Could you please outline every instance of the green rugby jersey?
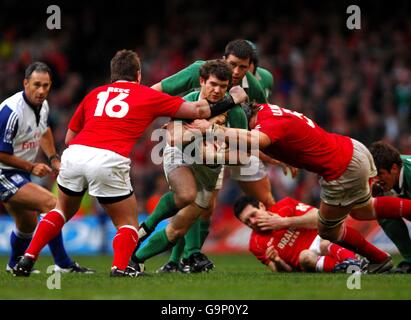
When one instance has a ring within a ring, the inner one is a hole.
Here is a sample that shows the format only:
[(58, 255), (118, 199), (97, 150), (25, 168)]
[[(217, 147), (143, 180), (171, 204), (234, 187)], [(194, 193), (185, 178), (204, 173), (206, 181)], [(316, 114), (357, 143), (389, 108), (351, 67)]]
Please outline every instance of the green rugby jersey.
[[(247, 129), (248, 128), (247, 119), (245, 114), (241, 106), (237, 105), (235, 107), (231, 108), (228, 112), (227, 117), (227, 121), (230, 127), (235, 128)], [(199, 99), (200, 95), (200, 91), (196, 91), (188, 94), (183, 97), (184, 100), (192, 102), (200, 100)]]
[[(162, 80), (161, 83), (162, 87), (162, 91), (168, 94), (176, 96), (177, 95), (183, 95), (200, 87), (199, 77), (200, 77), (199, 71), (200, 67), (207, 61), (198, 60), (184, 69), (173, 75)], [(258, 103), (266, 103), (267, 101), (264, 91), (260, 85), (257, 79), (248, 71), (246, 75), (243, 79), (241, 85), (247, 93), (249, 97), (250, 101), (254, 101)]]
[(399, 196), (406, 198), (411, 199), (411, 156), (409, 155), (401, 155), (401, 159), (403, 163), (403, 166), (401, 170), (400, 179), (399, 183), (400, 191)]
[(273, 79), (273, 75), (267, 70), (263, 68), (259, 67), (257, 67), (255, 77), (258, 81), (264, 92), (266, 98), (268, 102), (270, 98), (272, 93), (274, 80)]

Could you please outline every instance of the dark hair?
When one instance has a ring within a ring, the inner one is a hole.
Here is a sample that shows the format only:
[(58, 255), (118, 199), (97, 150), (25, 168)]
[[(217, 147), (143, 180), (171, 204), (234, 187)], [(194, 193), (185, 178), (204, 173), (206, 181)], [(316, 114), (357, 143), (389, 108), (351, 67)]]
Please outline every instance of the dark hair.
[(255, 197), (251, 196), (242, 196), (235, 201), (234, 206), (234, 214), (239, 220), (239, 217), (241, 213), (244, 209), (246, 207), (249, 205), (251, 205), (256, 208), (260, 208), (259, 207), (260, 202)]
[(257, 114), (259, 109), (259, 105), (257, 103), (253, 102), (245, 102), (241, 104), (241, 105), (245, 114), (247, 118), (247, 122), (249, 122), (251, 118)]
[(217, 59), (215, 60), (210, 60), (203, 64), (200, 69), (199, 72), (200, 73), (200, 77), (206, 80), (211, 76), (209, 75), (214, 75), (216, 78), (222, 81), (229, 81), (229, 84), (231, 84), (232, 76), (232, 69), (230, 65), (225, 61), (221, 59)]
[(400, 157), (400, 152), (396, 148), (389, 144), (383, 141), (378, 141), (370, 144), (369, 150), (373, 157), (377, 170), (384, 169), (390, 171), (393, 165), (393, 164), (397, 164), (400, 169), (402, 166), (402, 161)]
[(254, 64), (254, 70), (253, 74), (255, 75), (258, 66), (259, 60), (259, 54), (256, 45), (252, 42), (248, 40), (246, 40), (248, 44), (252, 47), (253, 51), (253, 56), (249, 62)]
[(240, 59), (248, 59), (252, 61), (254, 55), (254, 51), (252, 47), (246, 40), (242, 39), (238, 39), (232, 41), (228, 43), (225, 49), (224, 57), (227, 58), (230, 54), (235, 56)]
[(140, 60), (137, 54), (133, 51), (124, 49), (124, 50), (117, 51), (113, 58), (111, 60), (111, 81), (114, 82), (119, 80), (132, 81), (137, 81), (137, 72), (141, 70), (140, 64)]
[(25, 73), (25, 79), (28, 80), (29, 80), (33, 72), (46, 73), (48, 73), (51, 80), (51, 70), (48, 66), (48, 65), (42, 62), (41, 62), (38, 61), (31, 64), (26, 68)]

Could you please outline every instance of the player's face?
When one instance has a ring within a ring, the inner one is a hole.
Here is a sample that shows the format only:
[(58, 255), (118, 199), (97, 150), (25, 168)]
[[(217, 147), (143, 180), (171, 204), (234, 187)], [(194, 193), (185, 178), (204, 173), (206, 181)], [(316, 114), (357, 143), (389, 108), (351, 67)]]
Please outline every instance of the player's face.
[(34, 71), (31, 75), (29, 79), (24, 79), (24, 89), (26, 96), (31, 103), (35, 105), (41, 105), (47, 97), (51, 87), (51, 80), (49, 74), (46, 72), (38, 72)]
[(258, 219), (259, 217), (263, 217), (270, 214), (264, 209), (266, 208), (262, 205), (261, 204), (259, 208), (257, 208), (251, 205), (247, 205), (243, 210), (239, 216), (240, 220), (249, 227), (253, 229), (254, 230), (259, 231), (258, 223)]
[(229, 83), (229, 80), (220, 80), (216, 77), (214, 75), (210, 75), (210, 77), (206, 80), (200, 78), (201, 90), (202, 94), (202, 98), (207, 99), (207, 100), (212, 102), (213, 103), (217, 102), (223, 98), (227, 91)]
[(227, 62), (231, 65), (232, 69), (233, 69), (232, 78), (233, 85), (239, 85), (241, 81), (246, 74), (250, 67), (250, 59), (241, 59), (231, 54), (225, 58)]
[(378, 172), (378, 177), (376, 178), (376, 182), (383, 188), (384, 192), (388, 192), (389, 191), (398, 183), (400, 170), (399, 170), (398, 166), (394, 164), (391, 170), (381, 169)]

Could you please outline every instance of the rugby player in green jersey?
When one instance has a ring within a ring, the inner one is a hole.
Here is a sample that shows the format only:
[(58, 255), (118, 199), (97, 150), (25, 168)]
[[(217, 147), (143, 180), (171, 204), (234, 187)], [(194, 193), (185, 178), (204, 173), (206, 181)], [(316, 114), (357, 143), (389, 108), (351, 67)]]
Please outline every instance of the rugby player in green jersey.
[[(378, 174), (376, 181), (373, 186), (373, 196), (386, 195), (396, 195), (403, 198), (411, 199), (411, 155), (400, 155), (399, 151), (389, 144), (383, 141), (373, 142), (369, 148), (377, 168)], [(378, 222), (387, 235), (397, 247), (404, 260), (399, 263), (397, 267), (392, 270), (392, 272), (401, 273), (411, 273), (411, 240), (407, 226), (403, 219), (379, 219)]]
[[(159, 222), (174, 215), (168, 227), (155, 233), (149, 240), (146, 246), (136, 251), (132, 258), (136, 265), (155, 255), (168, 249), (180, 239), (177, 246), (173, 250), (172, 261), (176, 260), (173, 271), (177, 271), (179, 260), (186, 241), (188, 245), (186, 256), (193, 266), (199, 271), (212, 268), (212, 262), (199, 251), (207, 235), (210, 222), (210, 215), (214, 206), (217, 193), (221, 187), (223, 178), (222, 165), (191, 163), (188, 159), (183, 148), (178, 145), (178, 138), (174, 138), (174, 140), (166, 145), (163, 155), (163, 166), (171, 191), (163, 195), (153, 212), (146, 221), (142, 223), (139, 232), (140, 242), (153, 232)], [(231, 79), (232, 70), (230, 65), (223, 60), (212, 60), (203, 64), (199, 70), (201, 90), (190, 93), (183, 98), (187, 101), (197, 101), (202, 98), (214, 103), (223, 99), (227, 92)], [(227, 122), (231, 127), (247, 129), (247, 119), (243, 110), (239, 105), (229, 111), (225, 117), (218, 116), (218, 124)], [(179, 137), (173, 133), (181, 128), (182, 121), (177, 119), (168, 124), (167, 129), (171, 137)], [(186, 234), (185, 239), (181, 238)]]

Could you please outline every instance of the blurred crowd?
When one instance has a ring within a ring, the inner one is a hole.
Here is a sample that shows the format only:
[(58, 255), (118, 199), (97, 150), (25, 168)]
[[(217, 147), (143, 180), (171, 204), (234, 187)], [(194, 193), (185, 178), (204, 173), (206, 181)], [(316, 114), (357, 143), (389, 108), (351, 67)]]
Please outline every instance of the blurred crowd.
[[(261, 66), (271, 71), (274, 76), (274, 87), (270, 102), (301, 112), (310, 117), (327, 130), (351, 136), (367, 145), (376, 140), (385, 139), (395, 145), (402, 153), (411, 154), (411, 79), (411, 21), (407, 18), (409, 6), (405, 0), (385, 16), (384, 8), (375, 4), (374, 12), (362, 8), (361, 30), (348, 30), (345, 23), (348, 16), (343, 6), (336, 9), (324, 1), (315, 2), (318, 6), (307, 7), (301, 2), (284, 1), (255, 3), (230, 2), (226, 4), (200, 1), (172, 0), (159, 2), (164, 6), (155, 12), (146, 4), (129, 4), (121, 13), (103, 4), (97, 9), (91, 4), (62, 6), (62, 30), (48, 30), (45, 25), (47, 15), (44, 8), (36, 19), (29, 8), (18, 13), (18, 24), (15, 15), (9, 16), (15, 6), (12, 1), (5, 1), (0, 12), (0, 101), (21, 89), (24, 70), (33, 60), (40, 60), (49, 64), (53, 71), (53, 87), (48, 100), (51, 107), (51, 123), (59, 152), (64, 150), (64, 137), (69, 120), (81, 98), (92, 88), (107, 82), (109, 74), (109, 60), (119, 48), (135, 49), (142, 61), (143, 84), (150, 86), (199, 59), (204, 60), (221, 57), (226, 43), (239, 37), (253, 41), (258, 48)], [(152, 130), (161, 126), (167, 119), (160, 119), (155, 122), (135, 147), (131, 156), (133, 163), (131, 175), (141, 212), (150, 212), (158, 199), (168, 188), (161, 165), (153, 164), (150, 157), (151, 150), (156, 143), (150, 139)], [(289, 195), (308, 203), (319, 204), (319, 190), (316, 175), (300, 172), (296, 180), (284, 175), (278, 167), (268, 167), (275, 198), (280, 199)], [(218, 201), (221, 208), (228, 206), (237, 198), (240, 192), (236, 184), (227, 177)], [(39, 182), (51, 186), (52, 178)]]

